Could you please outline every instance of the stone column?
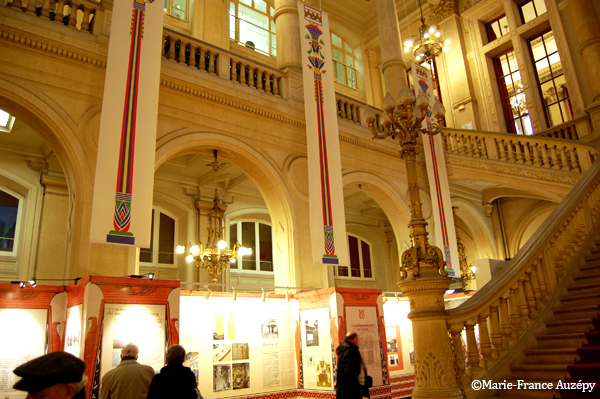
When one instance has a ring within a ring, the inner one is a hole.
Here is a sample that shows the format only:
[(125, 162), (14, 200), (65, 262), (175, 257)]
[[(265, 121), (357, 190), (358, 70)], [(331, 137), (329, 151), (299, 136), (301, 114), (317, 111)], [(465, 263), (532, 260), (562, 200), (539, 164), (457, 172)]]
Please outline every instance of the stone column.
[(413, 398), (417, 399), (430, 398), (449, 398), (462, 399), (463, 395), (457, 381), (455, 367), (447, 327), (447, 313), (445, 309), (443, 296), (453, 279), (449, 277), (423, 275), (425, 276), (406, 279), (398, 284), (403, 294), (409, 297), (411, 313), (407, 316), (411, 319), (414, 339), (414, 359), (415, 387), (413, 391)]
[(277, 66), (279, 69), (292, 68), (301, 71), (301, 61), (299, 19), (297, 6), (295, 0), (275, 0), (275, 20), (277, 32)]
[(600, 23), (594, 5), (594, 0), (567, 0), (569, 9), (575, 29), (579, 45), (579, 50), (582, 56), (589, 78), (587, 81), (592, 89), (593, 101), (600, 101), (600, 80), (596, 78), (600, 75)]
[(398, 94), (400, 89), (407, 86), (406, 69), (402, 53), (402, 45), (398, 26), (396, 6), (394, 0), (376, 0), (375, 4), (376, 8), (377, 22), (381, 50), (382, 72), (384, 76), (385, 86), (385, 91), (389, 92), (395, 99)]

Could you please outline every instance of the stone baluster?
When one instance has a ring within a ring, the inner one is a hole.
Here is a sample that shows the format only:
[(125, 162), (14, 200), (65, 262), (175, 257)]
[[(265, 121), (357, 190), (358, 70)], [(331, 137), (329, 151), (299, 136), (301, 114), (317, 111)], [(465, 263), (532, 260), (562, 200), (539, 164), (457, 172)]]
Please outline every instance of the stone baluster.
[(463, 324), (455, 324), (450, 326), (450, 330), (452, 347), (454, 354), (456, 365), (456, 370), (458, 374), (458, 378), (462, 381), (465, 377), (466, 364), (466, 360), (464, 355), (462, 338)]
[(66, 2), (66, 0), (59, 0), (57, 1), (57, 5), (56, 12), (54, 22), (56, 23), (63, 24), (64, 13), (64, 9)]
[(512, 140), (508, 140), (507, 144), (508, 150), (508, 160), (513, 163), (517, 162), (516, 161), (514, 149)]
[(265, 87), (268, 83), (268, 76), (265, 71), (260, 71), (258, 75), (258, 89), (262, 91), (265, 91)]
[(499, 313), (499, 317), (500, 325), (503, 337), (503, 344), (506, 340), (506, 344), (502, 345), (508, 348), (509, 346), (512, 333), (511, 321), (508, 310), (507, 298), (501, 296), (500, 300)]
[(237, 82), (239, 81), (238, 66), (238, 62), (232, 59), (231, 60), (231, 70), (230, 79)]
[(516, 292), (517, 296), (517, 302), (519, 309), (520, 321), (519, 330), (525, 330), (528, 326), (529, 320), (530, 318), (528, 302), (527, 301), (524, 286), (524, 279), (519, 279), (517, 284), (517, 288)]
[(92, 10), (87, 7), (83, 6), (83, 13), (84, 13), (81, 25), (81, 30), (84, 31), (89, 32), (90, 30), (90, 14)]
[(458, 141), (459, 143), (459, 153), (463, 155), (467, 154), (466, 153), (466, 148), (465, 135), (463, 134), (462, 133)]
[(70, 27), (76, 28), (77, 24), (77, 16), (80, 5), (78, 4), (74, 4), (73, 0), (70, 3), (69, 28)]
[(346, 114), (344, 104), (342, 100), (339, 100), (338, 103), (339, 116), (342, 118), (346, 118)]
[(519, 330), (521, 323), (521, 319), (519, 309), (519, 304), (517, 296), (517, 291), (516, 287), (510, 287), (510, 293), (508, 299), (508, 308), (510, 319), (511, 327), (511, 337), (513, 340), (518, 338), (519, 334)]
[(273, 93), (274, 95), (278, 95), (280, 94), (279, 87), (279, 79), (277, 76), (273, 76)]
[(567, 157), (566, 150), (565, 146), (561, 146), (560, 149), (561, 170), (570, 170), (571, 168)]
[(484, 138), (479, 138), (481, 151), (481, 155), (482, 157), (487, 159), (488, 157), (487, 146), (486, 142)]
[(539, 146), (536, 142), (533, 146), (534, 146), (533, 151), (533, 164), (536, 166), (542, 166), (542, 163), (540, 157), (539, 150)]
[(43, 18), (49, 18), (50, 14), (50, 0), (44, 0), (42, 6), (42, 8), (40, 16)]
[(552, 162), (552, 168), (555, 169), (560, 169), (560, 166), (558, 158), (556, 146), (554, 145), (550, 147), (550, 150)]
[(467, 351), (468, 367), (472, 377), (479, 369), (480, 357), (474, 330), (475, 324), (468, 322), (465, 325), (467, 340)]
[(168, 36), (167, 40), (169, 44), (169, 48), (167, 53), (166, 58), (170, 60), (175, 60), (175, 41), (173, 38), (169, 37)]
[(212, 74), (215, 74), (215, 65), (217, 61), (218, 57), (217, 54), (213, 54), (211, 51), (207, 51), (207, 54), (209, 58), (209, 61), (208, 72)]
[(498, 304), (494, 304), (490, 306), (490, 315), (489, 319), (490, 323), (490, 335), (492, 346), (492, 357), (499, 358), (504, 351), (502, 336), (502, 332), (500, 327), (499, 316), (498, 310), (499, 308)]
[(530, 144), (527, 142), (526, 141), (523, 145), (525, 161), (525, 164), (530, 165), (532, 165), (533, 164), (530, 150)]
[(570, 152), (571, 166), (572, 164), (573, 171), (578, 172), (582, 172), (579, 164), (576, 152), (576, 148), (575, 147), (571, 147)]
[(29, 0), (27, 6), (26, 11), (30, 13), (35, 13), (36, 11), (36, 0)]
[(473, 144), (471, 136), (469, 134), (465, 140), (465, 142), (467, 146), (467, 153), (469, 156), (473, 156)]
[(518, 142), (515, 144), (516, 152), (516, 162), (520, 164), (524, 164), (524, 158), (522, 150), (522, 147), (520, 142)]
[(177, 59), (177, 60), (180, 64), (184, 64), (186, 63), (186, 59), (185, 52), (186, 47), (185, 43), (181, 40), (178, 41), (179, 53)]
[(537, 310), (537, 306), (535, 296), (534, 297), (531, 281), (531, 271), (526, 272), (526, 277), (523, 282), (523, 287), (526, 301), (529, 312), (529, 316), (532, 320), (536, 318), (538, 313)]
[(489, 334), (487, 321), (488, 315), (486, 314), (482, 314), (478, 316), (478, 321), (480, 341), (480, 351), (483, 359), (483, 367), (487, 369), (490, 362), (493, 361), (492, 356), (492, 345)]
[(537, 273), (537, 269), (535, 265), (533, 265), (530, 272), (529, 279), (531, 286), (532, 292), (535, 302), (535, 307), (537, 311), (540, 311), (543, 305), (542, 302), (542, 296), (539, 284), (539, 279)]
[(500, 160), (505, 161), (507, 160), (507, 158), (505, 146), (505, 141), (502, 139), (501, 139), (498, 146), (499, 147), (500, 155)]
[(256, 86), (255, 78), (256, 74), (256, 69), (250, 65), (248, 65), (248, 83), (249, 87), (255, 88)]
[(542, 144), (542, 156), (543, 164), (542, 166), (546, 168), (550, 168), (551, 167), (548, 155), (548, 151), (547, 146), (546, 144)]
[[(198, 68), (202, 71), (207, 72), (206, 61), (206, 50), (203, 48), (201, 48), (200, 51), (199, 63)], [(233, 63), (234, 69), (238, 64), (235, 60)], [(236, 79), (235, 79), (233, 80), (238, 80)]]
[(267, 73), (266, 88), (267, 89), (265, 89), (268, 93), (273, 94), (273, 83), (276, 78), (273, 74)]

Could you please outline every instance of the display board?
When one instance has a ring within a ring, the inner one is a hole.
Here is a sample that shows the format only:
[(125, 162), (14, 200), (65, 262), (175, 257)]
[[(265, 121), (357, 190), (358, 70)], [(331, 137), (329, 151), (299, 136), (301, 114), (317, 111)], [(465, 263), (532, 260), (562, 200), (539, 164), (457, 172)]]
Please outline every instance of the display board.
[(309, 389), (334, 390), (334, 384), (332, 363), (333, 349), (332, 345), (331, 332), (329, 308), (303, 310), (300, 312), (301, 324), (302, 361), (304, 381), (304, 388)]
[[(407, 317), (410, 311), (410, 306), (408, 300), (390, 300), (383, 304), (386, 324), (385, 322), (388, 350), (388, 364), (391, 375), (397, 375), (412, 374), (414, 371), (414, 348), (412, 326), (411, 320)], [(395, 331), (395, 338), (397, 351), (390, 351), (390, 346), (393, 346), (393, 339), (387, 332)]]
[(28, 361), (44, 354), (46, 342), (45, 342), (48, 313), (48, 309), (10, 309), (0, 308), (0, 353), (0, 397), (13, 399), (26, 397), (26, 393), (13, 390), (12, 387), (19, 378), (12, 372), (16, 367)]
[(377, 314), (376, 307), (372, 306), (348, 306), (345, 308), (346, 314), (346, 325), (347, 331), (353, 331), (359, 334), (359, 346), (361, 354), (369, 375), (373, 377), (373, 386), (383, 385), (382, 370), (385, 366), (382, 362), (382, 346)]
[(195, 372), (199, 389), (205, 396), (220, 397), (255, 394), (296, 388), (296, 373), (293, 310), (296, 301), (287, 302), (283, 300), (267, 299), (264, 303), (258, 298), (237, 298), (236, 302), (229, 298), (211, 297), (208, 301), (202, 297), (182, 296), (180, 302), (180, 320), (179, 342), (187, 351), (185, 364)]
[(67, 308), (67, 317), (66, 330), (64, 340), (64, 351), (73, 354), (73, 355), (81, 358), (82, 320), (83, 314), (82, 312), (83, 306), (82, 304)]
[(105, 304), (104, 326), (102, 338), (101, 377), (107, 372), (119, 364), (121, 349), (130, 343), (136, 344), (140, 350), (138, 358), (138, 363), (150, 365), (157, 373), (165, 364), (165, 305), (113, 304)]

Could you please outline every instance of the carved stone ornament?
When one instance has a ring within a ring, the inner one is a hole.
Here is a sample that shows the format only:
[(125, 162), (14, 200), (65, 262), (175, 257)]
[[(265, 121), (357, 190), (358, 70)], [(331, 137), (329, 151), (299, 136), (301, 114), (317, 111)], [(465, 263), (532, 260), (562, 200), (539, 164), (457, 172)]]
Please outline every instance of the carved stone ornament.
[(451, 357), (448, 356), (438, 359), (430, 350), (426, 356), (422, 358), (415, 356), (415, 387), (423, 389), (440, 389), (453, 388), (455, 382), (454, 369)]
[(437, 18), (439, 22), (441, 22), (453, 15), (459, 16), (458, 0), (441, 0), (439, 4), (432, 9), (432, 11)]

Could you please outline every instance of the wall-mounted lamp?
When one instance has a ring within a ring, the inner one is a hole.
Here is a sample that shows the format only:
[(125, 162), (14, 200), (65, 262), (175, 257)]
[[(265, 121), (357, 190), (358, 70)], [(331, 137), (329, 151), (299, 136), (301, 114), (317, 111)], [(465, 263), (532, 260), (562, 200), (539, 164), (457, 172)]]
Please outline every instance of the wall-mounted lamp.
[(129, 275), (124, 277), (133, 278), (146, 278), (149, 280), (153, 280), (155, 275), (155, 273), (147, 273), (149, 274), (137, 275)]

